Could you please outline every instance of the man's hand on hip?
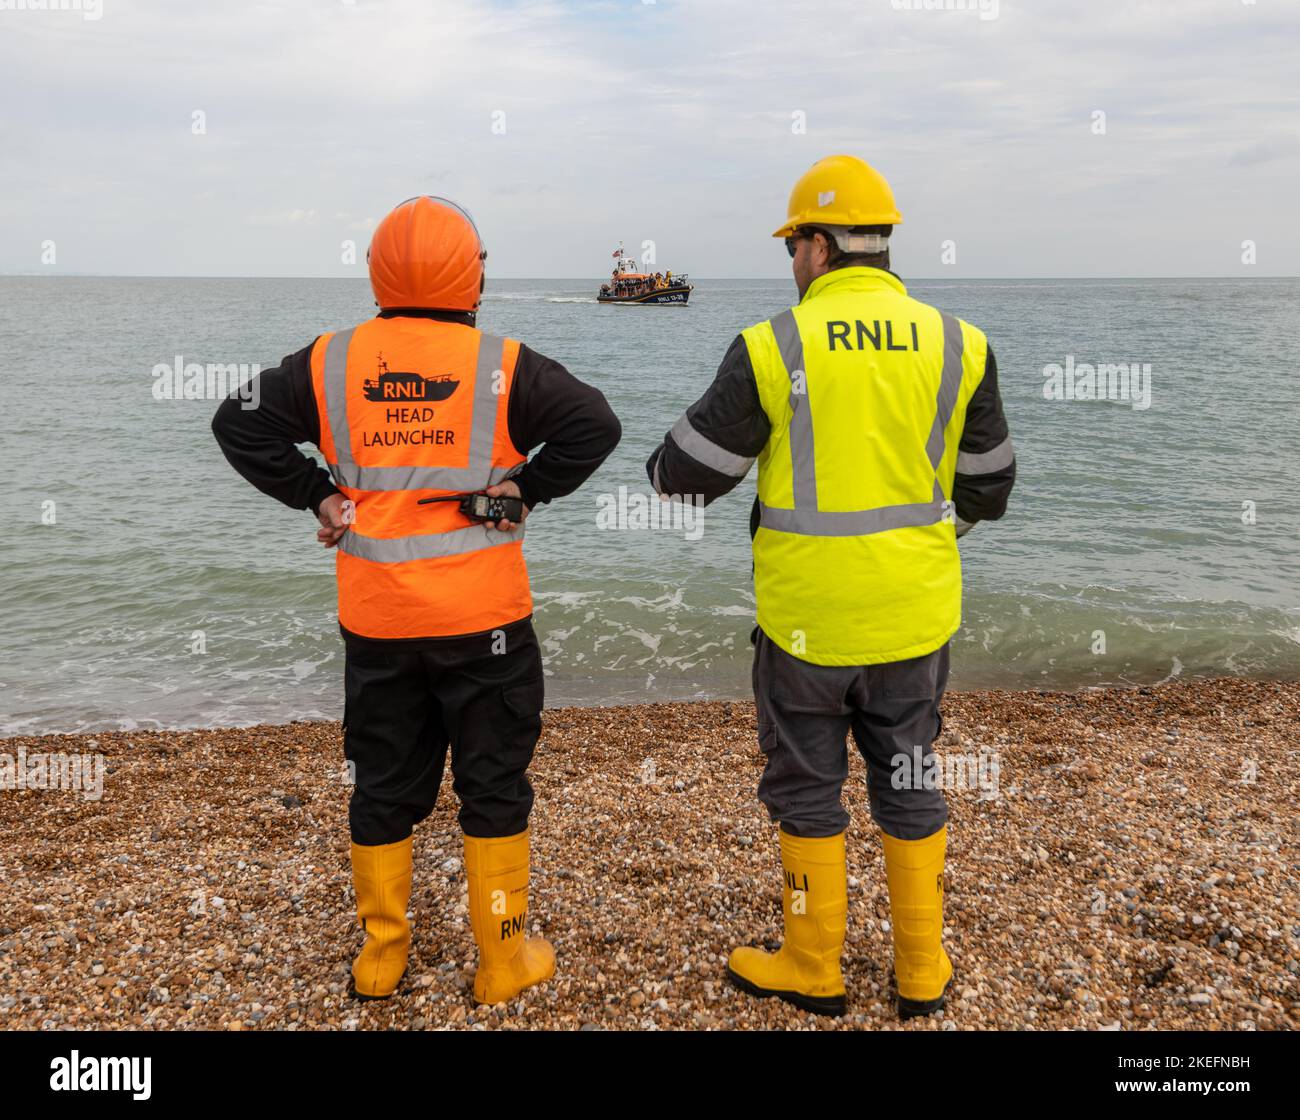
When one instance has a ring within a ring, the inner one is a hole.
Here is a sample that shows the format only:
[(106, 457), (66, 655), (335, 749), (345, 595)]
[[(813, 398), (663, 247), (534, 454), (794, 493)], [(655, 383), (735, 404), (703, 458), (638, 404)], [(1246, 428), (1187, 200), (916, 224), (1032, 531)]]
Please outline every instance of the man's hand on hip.
[(325, 548), (335, 547), (343, 535), (351, 525), (355, 516), (355, 504), (340, 493), (336, 493), (323, 500), (318, 508), (318, 519), (322, 527), (317, 531), (317, 538)]
[[(495, 497), (502, 496), (516, 498), (523, 498), (518, 486), (513, 480), (507, 479), (497, 485), (489, 487), (485, 492), (488, 496)], [(504, 519), (496, 523), (494, 527), (502, 531), (509, 531), (522, 524), (530, 512), (530, 508), (525, 504), (520, 522), (516, 523)]]

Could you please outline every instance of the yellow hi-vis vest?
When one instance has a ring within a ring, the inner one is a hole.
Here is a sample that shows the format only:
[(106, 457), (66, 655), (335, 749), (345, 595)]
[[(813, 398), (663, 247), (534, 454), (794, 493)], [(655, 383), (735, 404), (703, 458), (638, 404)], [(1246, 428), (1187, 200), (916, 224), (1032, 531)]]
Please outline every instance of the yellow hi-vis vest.
[(908, 296), (902, 282), (882, 269), (855, 267), (830, 271), (812, 282), (798, 306), (743, 332), (771, 435), (758, 460), (759, 527), (753, 541), (758, 624), (778, 646), (804, 661), (824, 665), (865, 665), (915, 658), (940, 648), (960, 625), (961, 574), (951, 490), (967, 404), (984, 374), (988, 341), (980, 330)]

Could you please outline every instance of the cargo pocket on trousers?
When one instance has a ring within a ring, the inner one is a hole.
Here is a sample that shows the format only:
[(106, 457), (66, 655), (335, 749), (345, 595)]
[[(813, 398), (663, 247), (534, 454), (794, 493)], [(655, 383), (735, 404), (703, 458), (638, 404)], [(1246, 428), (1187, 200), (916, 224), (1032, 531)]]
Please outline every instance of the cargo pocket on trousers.
[(521, 720), (531, 719), (539, 719), (544, 703), (544, 677), (533, 679), (504, 686), (502, 691), (503, 701), (508, 711), (515, 717)]
[(819, 665), (805, 661), (782, 649), (769, 639), (764, 643), (766, 656), (756, 686), (768, 696), (776, 714), (786, 713), (795, 716), (842, 716), (850, 713), (846, 698), (859, 669)]
[(939, 660), (931, 654), (909, 661), (894, 663), (881, 673), (884, 679), (881, 692), (886, 700), (918, 700), (933, 699), (938, 689)]
[(344, 706), (343, 727), (349, 726), (351, 716), (361, 703), (362, 692), (367, 683), (386, 676), (392, 665), (390, 655), (386, 651), (352, 647), (345, 650), (344, 679)]

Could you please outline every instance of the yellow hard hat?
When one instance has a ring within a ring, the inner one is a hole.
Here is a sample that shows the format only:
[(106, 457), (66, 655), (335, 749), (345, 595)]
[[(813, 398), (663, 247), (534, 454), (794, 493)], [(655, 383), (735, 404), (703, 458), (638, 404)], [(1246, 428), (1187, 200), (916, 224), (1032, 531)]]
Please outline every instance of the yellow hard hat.
[(797, 181), (790, 195), (787, 222), (772, 235), (779, 238), (791, 237), (799, 227), (811, 224), (833, 226), (895, 225), (902, 222), (890, 186), (883, 176), (861, 159), (847, 155), (833, 155), (819, 160)]

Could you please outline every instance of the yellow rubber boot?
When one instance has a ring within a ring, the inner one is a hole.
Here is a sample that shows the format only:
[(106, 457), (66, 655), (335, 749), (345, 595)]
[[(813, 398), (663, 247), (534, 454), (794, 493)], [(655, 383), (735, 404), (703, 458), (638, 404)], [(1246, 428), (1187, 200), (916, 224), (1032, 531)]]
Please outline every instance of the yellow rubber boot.
[(779, 831), (784, 881), (783, 899), (785, 936), (782, 948), (773, 954), (745, 946), (732, 951), (728, 963), (728, 976), (742, 990), (760, 997), (776, 996), (803, 1009), (822, 1015), (842, 1015), (845, 1010), (845, 988), (840, 967), (847, 917), (847, 882), (844, 832), (828, 838), (803, 838)]
[(954, 970), (942, 946), (943, 908), (943, 877), (946, 836), (946, 826), (924, 840), (906, 841), (882, 833), (893, 933), (899, 1016), (904, 1019), (931, 1014), (943, 1007), (947, 987)]
[(503, 838), (464, 837), (471, 925), (481, 956), (474, 983), (474, 999), (481, 1004), (494, 1004), (512, 999), (523, 989), (554, 976), (555, 958), (552, 946), (543, 939), (525, 938), (528, 909), (529, 855), (529, 831)]
[(355, 991), (359, 997), (367, 999), (386, 998), (394, 992), (406, 968), (411, 939), (410, 925), (407, 916), (412, 876), (412, 837), (395, 843), (375, 846), (351, 845), (352, 863), (358, 915), (366, 935), (365, 943), (352, 968)]

